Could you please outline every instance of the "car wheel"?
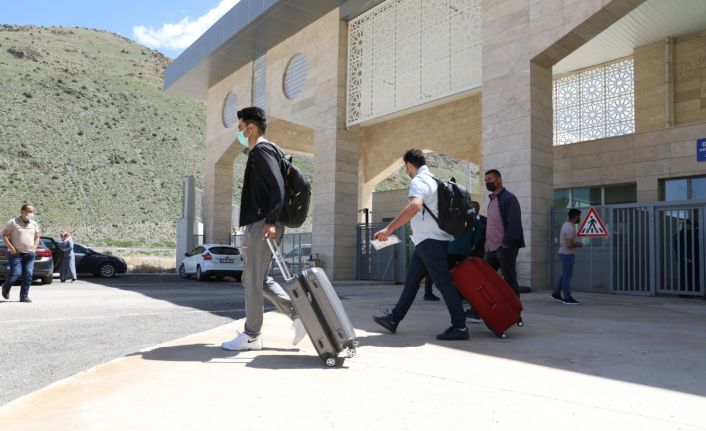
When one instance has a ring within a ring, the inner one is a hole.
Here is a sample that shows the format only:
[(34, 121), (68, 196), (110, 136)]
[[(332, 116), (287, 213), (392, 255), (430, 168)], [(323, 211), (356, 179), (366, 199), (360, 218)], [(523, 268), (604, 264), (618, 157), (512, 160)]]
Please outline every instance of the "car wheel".
[(110, 278), (114, 276), (115, 276), (116, 270), (116, 269), (115, 265), (109, 262), (106, 262), (101, 264), (98, 269), (98, 275), (102, 278)]
[(196, 271), (196, 280), (201, 281), (203, 281), (207, 278), (202, 274), (201, 267), (199, 266), (197, 266)]
[(53, 280), (53, 276), (51, 275), (43, 277), (42, 278), (42, 284), (46, 285), (51, 284), (52, 284)]
[(182, 265), (179, 268), (179, 276), (182, 278), (189, 278), (189, 276), (186, 271), (185, 268), (184, 264), (180, 264)]

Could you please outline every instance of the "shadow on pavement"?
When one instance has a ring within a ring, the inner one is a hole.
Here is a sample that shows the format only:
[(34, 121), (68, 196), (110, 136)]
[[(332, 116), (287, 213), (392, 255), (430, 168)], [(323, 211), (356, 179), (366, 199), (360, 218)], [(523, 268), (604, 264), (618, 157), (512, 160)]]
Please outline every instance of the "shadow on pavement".
[[(575, 292), (582, 305), (569, 306), (553, 301), (547, 292), (534, 292), (523, 296), (525, 327), (509, 329), (507, 339), (498, 339), (483, 325), (469, 324), (470, 340), (458, 342), (440, 342), (434, 338), (449, 326), (449, 318), (444, 302), (434, 303), (417, 300), (395, 334), (390, 334), (372, 321), (371, 316), (391, 307), (398, 299), (401, 286), (354, 286), (339, 288), (339, 295), (349, 299), (342, 301), (354, 326), (369, 334), (359, 334), (362, 346), (387, 347), (415, 347), (431, 344), (476, 354), (500, 358), (599, 377), (683, 392), (706, 397), (706, 333), (703, 329), (706, 312), (705, 301), (666, 297), (643, 297)], [(229, 310), (243, 309), (241, 285), (234, 282), (198, 282), (170, 276), (168, 282), (154, 282), (157, 277), (142, 278), (134, 276), (102, 281), (108, 286), (137, 292), (151, 297), (233, 318), (244, 317), (244, 311), (234, 312)], [(248, 366), (265, 368), (316, 367), (322, 366), (316, 357), (297, 356), (280, 362), (278, 355), (265, 355)], [(220, 351), (220, 346), (200, 346), (201, 351), (184, 350), (178, 352), (189, 360), (206, 362), (211, 359), (233, 357), (231, 353)], [(156, 360), (173, 360), (174, 351), (161, 357), (159, 349), (145, 358)]]
[[(316, 355), (312, 353), (311, 355), (260, 355), (256, 356), (246, 364), (246, 367), (258, 369), (285, 370), (286, 369), (323, 369), (327, 368), (321, 359)], [(344, 365), (338, 368), (347, 368)]]
[(706, 306), (702, 300), (662, 297), (641, 297), (577, 292), (576, 296), (584, 302), (578, 306), (569, 306), (553, 301), (547, 291), (523, 295), (523, 317), (525, 324), (522, 328), (515, 326), (508, 330), (506, 339), (499, 339), (482, 324), (468, 324), (470, 339), (466, 341), (443, 342), (434, 339), (444, 323), (448, 324), (448, 313), (443, 303), (430, 304), (417, 300), (394, 335), (375, 325), (370, 316), (378, 312), (389, 295), (374, 299), (363, 299), (355, 304), (356, 310), (352, 319), (355, 327), (382, 334), (360, 338), (361, 344), (379, 347), (412, 347), (427, 343), (481, 355), (489, 356), (615, 380), (706, 396), (706, 333), (703, 329), (703, 323), (706, 318)]
[[(146, 360), (174, 362), (200, 362), (205, 363), (215, 359), (224, 359), (237, 357), (241, 352), (228, 351), (223, 349), (219, 346), (204, 344), (191, 344), (189, 345), (181, 345), (160, 347), (149, 351), (134, 353), (126, 356), (139, 356)], [(272, 348), (265, 347), (261, 351), (290, 352), (297, 352), (299, 349), (292, 349)], [(283, 357), (282, 355), (276, 356), (275, 357)], [(295, 358), (301, 356), (291, 356)]]
[[(215, 315), (237, 319), (245, 317), (242, 285), (233, 278), (227, 277), (223, 280), (216, 280), (198, 281), (191, 279), (184, 279), (174, 274), (127, 274), (108, 279), (94, 278), (81, 280), (86, 282), (112, 288), (138, 293), (151, 298), (172, 303), (176, 305), (205, 311)], [(270, 304), (266, 302), (266, 312), (275, 307), (267, 308)]]

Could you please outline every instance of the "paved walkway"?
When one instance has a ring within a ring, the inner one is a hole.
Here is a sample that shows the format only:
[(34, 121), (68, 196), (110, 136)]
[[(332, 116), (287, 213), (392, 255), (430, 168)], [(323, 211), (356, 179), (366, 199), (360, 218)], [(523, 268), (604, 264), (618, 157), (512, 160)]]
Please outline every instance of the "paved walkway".
[(472, 340), (461, 342), (437, 342), (433, 337), (449, 325), (445, 305), (418, 300), (396, 335), (382, 333), (369, 316), (395, 302), (400, 286), (341, 286), (339, 290), (362, 343), (355, 358), (347, 359), (343, 368), (327, 370), (307, 341), (295, 349), (290, 343), (292, 333), (287, 319), (275, 312), (265, 315), (265, 351), (236, 354), (220, 350), (220, 343), (242, 328), (242, 320), (174, 341), (90, 369), (0, 407), (0, 430), (273, 430), (277, 429), (392, 430), (451, 429), (490, 430), (706, 430), (706, 301), (671, 298), (648, 298), (590, 294), (576, 295), (584, 304), (575, 307), (552, 302), (544, 292), (524, 295), (526, 327), (511, 329), (508, 340), (499, 340), (480, 325), (470, 325)]

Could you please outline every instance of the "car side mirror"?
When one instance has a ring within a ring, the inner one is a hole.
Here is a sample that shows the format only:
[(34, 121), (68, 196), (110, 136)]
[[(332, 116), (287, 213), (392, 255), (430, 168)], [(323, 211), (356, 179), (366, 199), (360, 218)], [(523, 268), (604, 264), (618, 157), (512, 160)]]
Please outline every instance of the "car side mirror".
[(184, 254), (185, 257), (189, 257), (190, 256), (188, 252)]

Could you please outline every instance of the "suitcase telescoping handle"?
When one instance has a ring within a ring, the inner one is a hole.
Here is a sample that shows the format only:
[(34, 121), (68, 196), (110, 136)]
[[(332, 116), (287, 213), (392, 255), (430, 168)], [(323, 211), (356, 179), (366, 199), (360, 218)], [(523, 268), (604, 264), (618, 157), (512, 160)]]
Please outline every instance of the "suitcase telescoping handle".
[(290, 280), (293, 278), (289, 269), (287, 265), (275, 240), (269, 239), (269, 237), (266, 241), (281, 272), (285, 280)]

